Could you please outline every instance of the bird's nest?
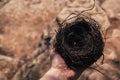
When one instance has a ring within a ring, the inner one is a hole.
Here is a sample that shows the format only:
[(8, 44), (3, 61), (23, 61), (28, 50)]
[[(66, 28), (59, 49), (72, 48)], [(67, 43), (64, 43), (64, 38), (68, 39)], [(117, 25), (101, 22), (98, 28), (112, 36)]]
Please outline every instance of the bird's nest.
[(100, 58), (103, 53), (104, 43), (103, 38), (100, 31), (100, 27), (98, 23), (93, 19), (85, 16), (80, 16), (78, 17), (73, 21), (69, 23), (65, 22), (62, 25), (58, 30), (56, 34), (54, 45), (54, 49), (55, 48), (57, 53), (61, 55), (61, 56), (65, 61), (69, 68), (77, 69), (86, 68), (88, 67), (98, 60), (98, 58)]

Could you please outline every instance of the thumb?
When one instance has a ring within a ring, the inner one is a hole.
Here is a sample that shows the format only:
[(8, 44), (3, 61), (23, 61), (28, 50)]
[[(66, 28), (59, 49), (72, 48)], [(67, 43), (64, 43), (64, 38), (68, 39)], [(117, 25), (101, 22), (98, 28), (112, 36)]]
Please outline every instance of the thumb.
[(53, 49), (50, 53), (51, 60), (52, 64), (52, 67), (57, 68), (67, 68), (67, 66), (63, 58), (54, 50)]

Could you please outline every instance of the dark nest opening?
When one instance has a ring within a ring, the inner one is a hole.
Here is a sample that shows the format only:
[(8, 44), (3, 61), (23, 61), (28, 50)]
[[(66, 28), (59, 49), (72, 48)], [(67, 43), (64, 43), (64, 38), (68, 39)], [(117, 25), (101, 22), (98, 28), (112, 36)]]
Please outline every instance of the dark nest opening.
[(90, 18), (86, 17), (80, 17), (76, 19), (73, 22), (69, 23), (65, 23), (59, 28), (55, 38), (54, 48), (55, 48), (57, 53), (61, 55), (61, 56), (65, 61), (68, 66), (69, 67), (75, 69), (87, 68), (88, 67), (91, 65), (95, 62), (96, 62), (99, 57), (103, 54), (104, 42), (100, 31), (100, 27), (96, 21)]

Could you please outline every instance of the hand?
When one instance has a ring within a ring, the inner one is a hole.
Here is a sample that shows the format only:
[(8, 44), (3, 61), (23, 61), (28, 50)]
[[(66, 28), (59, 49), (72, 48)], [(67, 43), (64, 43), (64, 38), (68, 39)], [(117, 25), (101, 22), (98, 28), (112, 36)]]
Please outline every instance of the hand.
[(54, 51), (56, 50), (52, 50), (50, 53), (51, 62), (51, 66), (50, 70), (39, 80), (77, 80), (77, 79), (83, 71), (83, 70), (76, 71), (69, 68), (66, 64), (62, 57), (56, 52)]

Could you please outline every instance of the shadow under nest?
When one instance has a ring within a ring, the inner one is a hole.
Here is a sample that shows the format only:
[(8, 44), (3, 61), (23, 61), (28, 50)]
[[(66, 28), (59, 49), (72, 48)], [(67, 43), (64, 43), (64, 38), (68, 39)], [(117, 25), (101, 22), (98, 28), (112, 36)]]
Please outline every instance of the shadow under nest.
[(65, 22), (62, 26), (59, 26), (58, 30), (55, 37), (54, 47), (57, 53), (61, 55), (61, 56), (65, 61), (69, 68), (75, 69), (79, 70), (78, 69), (86, 68), (93, 64), (95, 62), (103, 55), (104, 43), (102, 35), (100, 31), (100, 27), (98, 23), (93, 19), (83, 16), (82, 17), (78, 17), (73, 21), (70, 23)]

